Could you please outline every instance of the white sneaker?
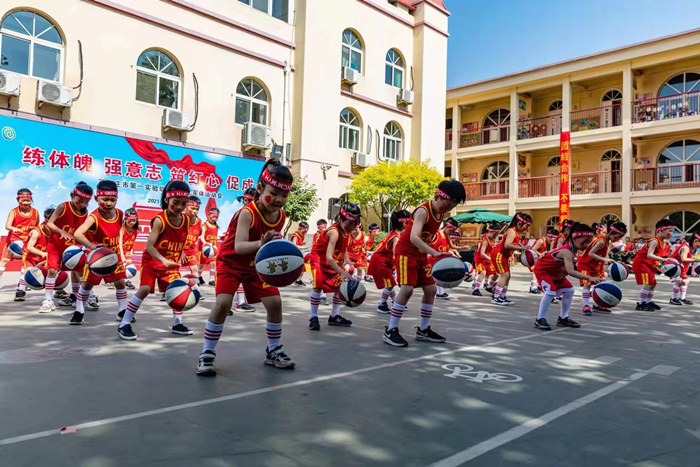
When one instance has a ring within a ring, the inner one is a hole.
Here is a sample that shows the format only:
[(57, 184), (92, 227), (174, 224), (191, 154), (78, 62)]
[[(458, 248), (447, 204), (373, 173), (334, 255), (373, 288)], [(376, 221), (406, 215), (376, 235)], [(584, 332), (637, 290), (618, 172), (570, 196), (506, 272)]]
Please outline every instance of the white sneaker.
[(95, 296), (90, 296), (86, 302), (85, 309), (88, 311), (98, 311), (99, 309), (99, 302), (97, 297)]
[(52, 299), (45, 299), (42, 303), (39, 313), (49, 313), (55, 311), (56, 307)]

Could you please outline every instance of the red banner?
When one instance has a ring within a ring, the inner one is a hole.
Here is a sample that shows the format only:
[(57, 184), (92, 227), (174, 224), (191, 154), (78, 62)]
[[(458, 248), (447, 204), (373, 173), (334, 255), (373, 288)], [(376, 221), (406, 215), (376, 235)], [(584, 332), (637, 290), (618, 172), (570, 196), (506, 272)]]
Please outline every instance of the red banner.
[(560, 134), (560, 174), (559, 207), (559, 227), (561, 231), (563, 221), (570, 218), (570, 168), (571, 164), (570, 149), (570, 131), (562, 131)]

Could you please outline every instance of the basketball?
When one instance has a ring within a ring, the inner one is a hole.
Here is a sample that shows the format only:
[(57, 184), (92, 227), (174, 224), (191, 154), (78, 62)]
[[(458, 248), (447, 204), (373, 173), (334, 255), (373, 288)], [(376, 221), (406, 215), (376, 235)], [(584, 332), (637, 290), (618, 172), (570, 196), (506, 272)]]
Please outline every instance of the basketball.
[(595, 285), (592, 291), (592, 297), (596, 304), (602, 307), (609, 308), (616, 306), (621, 301), (622, 295), (621, 290), (614, 284), (606, 282)]
[(443, 256), (433, 265), (432, 274), (436, 284), (444, 288), (451, 288), (456, 287), (461, 284), (465, 277), (465, 266), (463, 261), (459, 258), (452, 256)]
[(109, 248), (105, 247), (100, 247), (90, 252), (87, 256), (87, 263), (89, 268), (92, 273), (101, 276), (107, 276), (115, 271), (119, 263), (119, 259), (115, 252)]
[(278, 287), (286, 287), (298, 280), (304, 268), (304, 258), (299, 248), (289, 241), (282, 239), (277, 239), (268, 242), (260, 248), (255, 257), (255, 265), (256, 271), (261, 280), (266, 284)]
[(681, 267), (679, 262), (675, 259), (669, 258), (662, 263), (661, 268), (661, 272), (665, 275), (670, 278), (675, 278), (679, 276), (681, 272)]
[(59, 271), (57, 275), (56, 276), (55, 289), (58, 290), (62, 290), (66, 288), (70, 285), (70, 276), (68, 272), (64, 271)]
[(464, 282), (469, 282), (473, 281), (474, 277), (473, 274), (466, 274), (464, 278)]
[(465, 277), (473, 275), (474, 271), (474, 266), (470, 263), (466, 261), (464, 262), (465, 272)]
[(627, 267), (624, 263), (620, 262), (614, 262), (609, 265), (608, 270), (608, 275), (613, 281), (617, 282), (621, 282), (627, 279), (629, 275), (629, 271)]
[(218, 250), (217, 249), (214, 245), (210, 244), (206, 244), (202, 249), (202, 254), (207, 258), (214, 258), (218, 254)]
[(619, 241), (611, 244), (610, 249), (611, 252), (615, 253), (619, 253), (624, 248), (625, 244), (623, 241)]
[(134, 278), (138, 271), (135, 265), (131, 263), (129, 263), (125, 266), (125, 270), (127, 279), (128, 279)]
[(521, 252), (520, 258), (520, 262), (526, 267), (533, 267), (537, 259), (537, 256), (535, 252), (531, 250), (526, 250)]
[(39, 290), (44, 288), (45, 276), (44, 272), (40, 268), (36, 267), (31, 267), (25, 272), (24, 279), (27, 285), (27, 287), (33, 290)]
[(16, 259), (20, 259), (22, 258), (23, 246), (24, 245), (22, 241), (18, 240), (13, 242), (9, 244), (8, 249), (8, 253), (10, 257)]
[(351, 280), (342, 283), (339, 290), (339, 295), (344, 304), (349, 307), (356, 307), (363, 303), (366, 297), (366, 290), (362, 283), (356, 280)]
[(165, 290), (165, 300), (172, 309), (180, 311), (186, 311), (194, 307), (198, 304), (200, 297), (200, 293), (193, 276), (186, 276), (172, 281)]
[(83, 267), (86, 261), (85, 248), (77, 245), (67, 247), (62, 256), (62, 263), (64, 268), (68, 270), (77, 270)]

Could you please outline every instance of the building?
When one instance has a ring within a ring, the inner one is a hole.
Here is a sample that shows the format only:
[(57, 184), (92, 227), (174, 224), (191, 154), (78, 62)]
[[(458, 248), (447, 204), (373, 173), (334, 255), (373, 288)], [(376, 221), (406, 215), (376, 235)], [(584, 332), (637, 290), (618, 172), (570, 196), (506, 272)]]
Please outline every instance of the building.
[(479, 206), (506, 213), (525, 211), (532, 215), (535, 235), (544, 233), (546, 227), (557, 225), (559, 185), (559, 133), (565, 130), (571, 130), (571, 218), (587, 223), (618, 218), (630, 226), (630, 237), (648, 237), (654, 234), (653, 226), (660, 218), (669, 217), (683, 235), (700, 229), (700, 29), (451, 89), (447, 91), (445, 149), (446, 169), (465, 184), (469, 200), (460, 210)]

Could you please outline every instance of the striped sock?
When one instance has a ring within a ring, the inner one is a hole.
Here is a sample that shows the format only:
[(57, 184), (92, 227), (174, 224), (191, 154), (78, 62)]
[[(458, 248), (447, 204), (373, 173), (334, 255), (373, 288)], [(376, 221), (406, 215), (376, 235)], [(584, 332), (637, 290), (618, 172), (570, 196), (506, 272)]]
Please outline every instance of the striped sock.
[(589, 302), (592, 295), (592, 293), (590, 289), (583, 289), (582, 294), (583, 306), (589, 306)]
[(654, 294), (655, 293), (651, 290), (650, 289), (647, 293), (647, 303), (652, 301)]
[(382, 293), (381, 298), (379, 304), (381, 305), (386, 304), (391, 292), (389, 289), (385, 288), (383, 290), (382, 288)]
[(641, 289), (640, 292), (640, 304), (644, 304), (648, 302), (649, 301), (648, 297), (648, 293), (646, 289)]
[(479, 290), (482, 284), (482, 283), (476, 280), (473, 283), (472, 288), (475, 290)]
[(681, 300), (685, 300), (688, 286), (686, 285), (682, 285), (680, 288), (680, 298)]
[(141, 299), (134, 295), (129, 301), (126, 306), (126, 310), (123, 318), (119, 327), (121, 327), (125, 325), (130, 324), (133, 317), (138, 310), (142, 303), (142, 299)]
[(79, 313), (84, 314), (85, 310), (84, 309), (84, 302), (87, 301), (90, 296), (90, 290), (86, 290), (81, 286), (78, 293), (77, 298), (76, 305), (76, 309)]
[(52, 299), (53, 295), (54, 287), (55, 289), (56, 276), (52, 277), (46, 277), (45, 282), (45, 299), (50, 300)]
[(246, 301), (244, 289), (242, 285), (242, 284), (238, 286), (237, 295), (237, 303), (239, 306), (244, 304)]
[(681, 291), (681, 288), (678, 286), (674, 284), (672, 288), (672, 298), (673, 300), (678, 299)]
[(507, 293), (508, 287), (509, 286), (504, 286), (502, 289), (502, 296), (505, 297)]
[(339, 295), (339, 292), (336, 292), (333, 297), (332, 306), (331, 317), (334, 317), (338, 315), (342, 304), (342, 301)]
[(209, 351), (214, 351), (223, 331), (224, 324), (213, 324), (208, 319), (205, 326), (204, 335), (204, 339), (203, 348), (202, 352)]
[(210, 281), (215, 281), (216, 274), (216, 270), (215, 266), (211, 265), (210, 266), (209, 273)]
[(282, 322), (276, 323), (266, 322), (266, 332), (268, 345), (267, 346), (268, 351), (272, 351), (272, 350), (280, 345), (281, 338), (282, 332)]
[(394, 302), (396, 295), (396, 293), (392, 287), (392, 289), (390, 293), (390, 297), (392, 301), (392, 303)]
[(497, 283), (498, 282), (494, 280), (490, 280), (489, 283), (489, 285), (492, 289), (496, 287)]
[(388, 327), (389, 330), (393, 329), (398, 327), (400, 319), (407, 308), (407, 306), (394, 302), (392, 306), (391, 313), (390, 321)]
[(538, 284), (536, 280), (531, 280), (530, 283), (530, 288), (535, 289), (538, 287)]
[[(72, 293), (76, 296), (78, 295), (79, 290), (80, 286), (80, 282), (78, 281), (72, 281), (71, 284)], [(55, 280), (54, 278), (54, 282), (55, 284)]]
[(318, 317), (318, 311), (321, 301), (322, 292), (316, 292), (312, 291), (310, 295), (310, 318)]
[(126, 309), (128, 296), (128, 293), (126, 288), (122, 289), (117, 289), (115, 292), (118, 305), (118, 310), (120, 311)]
[(494, 297), (499, 297), (503, 295), (504, 293), (504, 289), (501, 287), (496, 285), (494, 293)]
[(429, 304), (421, 304), (420, 313), (420, 318), (419, 329), (424, 330), (429, 327), (433, 309), (433, 305)]
[(174, 309), (172, 310), (173, 314), (173, 326), (175, 326), (179, 324), (182, 324), (182, 318), (183, 312), (180, 310), (176, 310)]
[(24, 277), (24, 271), (23, 269), (20, 273), (20, 276), (18, 284), (18, 290), (22, 291), (26, 291), (27, 286)]

